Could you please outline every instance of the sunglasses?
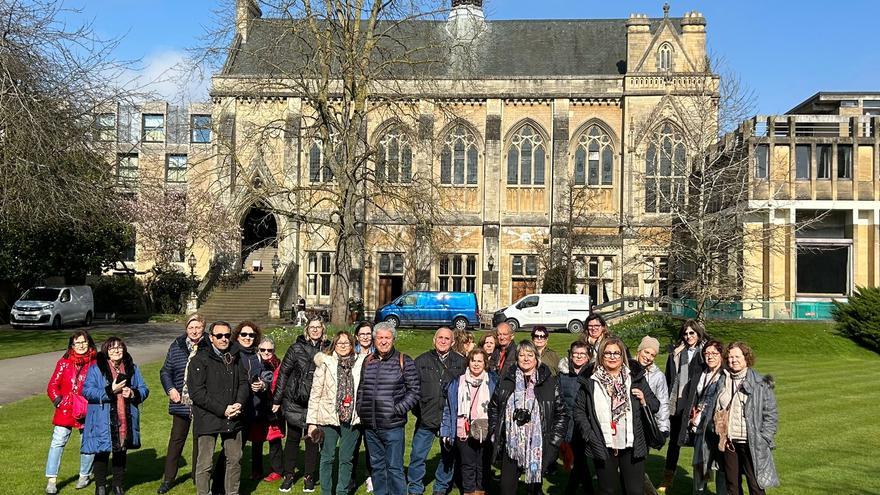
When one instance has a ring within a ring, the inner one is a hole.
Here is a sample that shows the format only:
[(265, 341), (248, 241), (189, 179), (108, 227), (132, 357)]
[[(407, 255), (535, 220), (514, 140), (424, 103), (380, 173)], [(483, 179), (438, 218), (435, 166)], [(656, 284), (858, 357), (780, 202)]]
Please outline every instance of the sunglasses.
[(686, 331), (685, 334), (687, 336), (696, 336), (697, 334), (696, 332), (692, 331)]
[(613, 351), (606, 351), (602, 354), (607, 358), (619, 358), (623, 355), (622, 354), (621, 352)]
[(274, 353), (275, 349), (273, 348), (261, 348), (260, 347), (259, 352), (268, 353)]
[(244, 338), (254, 338), (256, 335), (256, 333), (241, 332), (239, 335)]
[(542, 339), (540, 340), (545, 340), (549, 337), (545, 334), (536, 334), (531, 337), (536, 340)]
[(231, 337), (231, 333), (220, 333), (218, 334), (212, 334), (212, 337), (218, 339), (218, 340), (227, 339), (227, 340)]

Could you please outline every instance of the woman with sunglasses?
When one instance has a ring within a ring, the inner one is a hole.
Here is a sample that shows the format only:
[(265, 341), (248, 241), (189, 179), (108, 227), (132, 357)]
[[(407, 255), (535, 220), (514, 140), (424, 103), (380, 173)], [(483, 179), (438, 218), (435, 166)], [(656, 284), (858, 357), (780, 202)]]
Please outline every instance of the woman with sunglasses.
[(89, 401), (83, 437), (82, 453), (95, 455), (94, 467), (96, 495), (105, 495), (109, 493), (107, 489), (107, 477), (112, 455), (112, 494), (122, 495), (128, 450), (140, 448), (140, 405), (150, 394), (138, 367), (134, 363), (123, 340), (117, 337), (111, 337), (102, 345), (101, 352), (97, 353), (95, 366), (90, 368), (83, 389), (83, 396)]
[[(64, 449), (74, 429), (83, 431), (85, 416), (82, 407), (82, 389), (88, 372), (96, 358), (96, 347), (88, 331), (80, 330), (70, 336), (67, 350), (57, 363), (47, 386), (47, 394), (55, 408), (53, 419), (54, 427), (47, 460), (45, 474), (47, 478), (46, 494), (57, 494), (57, 478)], [(85, 488), (90, 483), (94, 455), (82, 454), (80, 460), (79, 478), (76, 484), (77, 489)]]
[[(160, 371), (160, 379), (163, 387), (169, 398), (168, 412), (172, 417), (172, 424), (167, 449), (163, 480), (156, 492), (160, 495), (167, 493), (176, 480), (180, 458), (190, 430), (192, 417), (191, 402), (186, 386), (187, 366), (199, 349), (209, 345), (204, 335), (205, 321), (200, 314), (192, 314), (186, 321), (184, 334), (177, 337), (170, 345), (163, 365)], [(198, 456), (197, 442), (193, 441), (192, 464)]]
[(613, 495), (617, 490), (626, 495), (643, 495), (645, 487), (644, 473), (648, 448), (642, 421), (642, 405), (647, 406), (650, 414), (657, 414), (660, 404), (650, 388), (645, 377), (645, 370), (637, 360), (627, 360), (628, 353), (625, 345), (619, 337), (609, 336), (600, 343), (598, 361), (591, 376), (579, 378), (580, 387), (573, 412), (576, 425), (586, 445), (586, 454), (594, 460), (598, 482), (598, 494), (603, 495)]
[(283, 466), (283, 455), (282, 440), (284, 436), (284, 421), (280, 419), (278, 415), (271, 412), (271, 404), (276, 388), (278, 374), (280, 370), (280, 362), (275, 353), (275, 342), (271, 337), (263, 336), (258, 345), (258, 354), (262, 364), (263, 370), (261, 377), (264, 383), (270, 383), (269, 387), (260, 393), (261, 399), (257, 413), (256, 420), (250, 429), (250, 438), (252, 442), (252, 468), (255, 473), (263, 471), (263, 462), (262, 455), (264, 442), (269, 441), (269, 456), (271, 471), (263, 480), (267, 482), (275, 482), (282, 478)]
[(560, 362), (560, 358), (558, 354), (547, 346), (549, 339), (549, 333), (546, 327), (538, 325), (534, 327), (531, 333), (532, 341), (539, 353), (539, 358), (541, 362), (547, 365), (553, 375), (556, 376), (558, 372)]
[(705, 327), (697, 321), (690, 319), (684, 322), (681, 327), (677, 344), (670, 350), (670, 354), (667, 360), (665, 374), (669, 392), (670, 436), (673, 441), (669, 441), (663, 479), (658, 489), (658, 493), (665, 493), (673, 484), (681, 447), (677, 441), (683, 429), (686, 429), (689, 413), (686, 394), (689, 383), (698, 379), (702, 371), (704, 364), (702, 349), (706, 339)]
[[(355, 406), (355, 400), (361, 376), (361, 367), (365, 358), (354, 353), (354, 340), (348, 332), (340, 331), (334, 338), (326, 351), (316, 354), (314, 361), (316, 367), (308, 405), (306, 420), (309, 437), (314, 437), (316, 430), (320, 428), (323, 433), (323, 446), (321, 451), (319, 475), (322, 492), (330, 494), (346, 493), (345, 489), (349, 486), (352, 474), (353, 462), (360, 431), (357, 427), (359, 420)], [(338, 461), (338, 483), (334, 491), (333, 469)]]
[[(694, 468), (694, 495), (708, 494), (707, 485), (710, 470), (718, 470), (721, 454), (718, 448), (718, 436), (714, 431), (707, 428), (711, 420), (719, 388), (720, 378), (728, 374), (723, 368), (725, 353), (722, 343), (716, 340), (709, 340), (703, 347), (704, 366), (702, 372), (696, 381), (690, 383), (686, 394), (689, 412), (687, 428), (683, 428), (677, 440), (680, 445), (693, 445), (694, 449), (692, 461)], [(722, 470), (716, 478), (716, 493), (724, 493), (724, 476)]]

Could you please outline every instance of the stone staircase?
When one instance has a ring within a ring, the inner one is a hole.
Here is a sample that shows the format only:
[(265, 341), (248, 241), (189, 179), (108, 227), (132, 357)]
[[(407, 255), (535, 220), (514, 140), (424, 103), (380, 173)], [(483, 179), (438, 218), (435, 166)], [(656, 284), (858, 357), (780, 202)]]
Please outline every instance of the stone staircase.
[[(243, 320), (265, 320), (268, 314), (269, 298), (272, 291), (273, 275), (271, 265), (271, 261), (278, 249), (271, 246), (254, 251), (248, 257), (242, 267), (251, 275), (248, 279), (237, 286), (225, 288), (218, 285), (210, 294), (205, 302), (199, 307), (198, 312), (204, 316), (208, 321), (221, 320), (227, 321), (234, 325)], [(261, 260), (263, 271), (253, 271), (253, 260)]]

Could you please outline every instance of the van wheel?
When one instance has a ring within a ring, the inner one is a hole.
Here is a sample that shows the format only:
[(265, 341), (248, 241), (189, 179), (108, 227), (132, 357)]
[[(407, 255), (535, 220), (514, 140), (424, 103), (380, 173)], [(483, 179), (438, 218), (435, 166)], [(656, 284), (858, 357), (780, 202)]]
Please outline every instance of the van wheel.
[(85, 319), (83, 322), (84, 327), (85, 326), (89, 326), (91, 325), (93, 320), (93, 316), (92, 312), (87, 312)]
[(515, 319), (511, 318), (506, 320), (506, 323), (510, 326), (512, 334), (513, 333), (514, 333), (518, 330), (520, 326), (518, 321)]
[(10, 326), (14, 329), (21, 329), (24, 328), (20, 325), (13, 324)]
[(399, 326), (400, 322), (399, 318), (395, 316), (389, 316), (385, 318), (384, 322), (389, 323), (396, 328), (397, 327)]
[(466, 318), (462, 317), (458, 317), (453, 320), (453, 328), (456, 330), (466, 330), (468, 326), (468, 321)]
[(54, 319), (52, 321), (52, 328), (55, 329), (61, 329), (62, 327), (62, 321), (60, 315), (56, 315)]
[(583, 332), (584, 327), (582, 321), (578, 320), (573, 320), (569, 322), (568, 327), (569, 332), (573, 334), (578, 334)]

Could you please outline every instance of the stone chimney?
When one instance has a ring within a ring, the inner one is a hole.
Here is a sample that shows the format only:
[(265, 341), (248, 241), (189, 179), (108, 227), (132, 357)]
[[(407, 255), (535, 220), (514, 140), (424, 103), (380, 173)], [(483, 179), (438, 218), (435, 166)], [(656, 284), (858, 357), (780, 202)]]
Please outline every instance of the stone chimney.
[(651, 22), (646, 14), (641, 14), (633, 13), (626, 22), (627, 34), (627, 72), (635, 70), (638, 63), (648, 48), (652, 38), (650, 27)]
[(256, 0), (236, 0), (236, 31), (241, 37), (243, 42), (247, 42), (249, 24), (253, 19), (260, 18), (262, 14), (261, 10), (258, 5)]
[(485, 15), (482, 6), (483, 0), (452, 0), (452, 6), (447, 23), (447, 31), (452, 38), (459, 42), (469, 42), (473, 41), (478, 37), (485, 27)]
[(681, 20), (682, 32), (681, 38), (684, 48), (687, 52), (690, 59), (696, 66), (697, 71), (709, 70), (709, 68), (704, 66), (706, 63), (706, 21), (703, 15), (696, 11), (686, 12)]

